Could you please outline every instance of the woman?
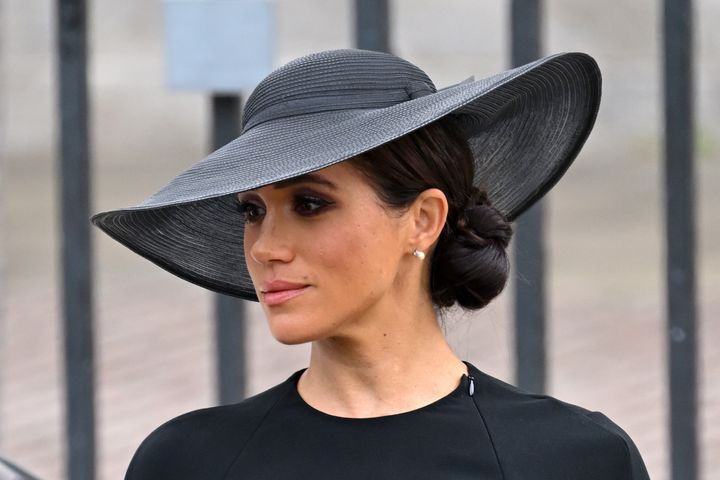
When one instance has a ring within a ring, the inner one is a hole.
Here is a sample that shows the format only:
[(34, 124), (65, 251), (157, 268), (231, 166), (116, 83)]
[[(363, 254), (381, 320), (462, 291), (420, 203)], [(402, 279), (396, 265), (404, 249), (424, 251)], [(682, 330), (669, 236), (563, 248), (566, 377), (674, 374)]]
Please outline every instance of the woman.
[(547, 192), (569, 166), (592, 129), (600, 99), (600, 72), (591, 57), (577, 53), (554, 55), (480, 81), (469, 80), (438, 91), (421, 69), (393, 55), (357, 50), (335, 50), (301, 57), (268, 75), (247, 100), (241, 136), (185, 171), (138, 207), (96, 214), (92, 222), (117, 240), (167, 270), (208, 289), (260, 302), (274, 338), (285, 344), (312, 343), (309, 367), (295, 372), (287, 380), (240, 403), (188, 412), (160, 426), (140, 445), (128, 469), (126, 479), (402, 479), (648, 479), (642, 458), (628, 434), (604, 415), (547, 396), (527, 393), (492, 377), (455, 355), (438, 326), (445, 308), (457, 304), (466, 309), (481, 309), (502, 291), (508, 275), (507, 246), (513, 232), (509, 223)]

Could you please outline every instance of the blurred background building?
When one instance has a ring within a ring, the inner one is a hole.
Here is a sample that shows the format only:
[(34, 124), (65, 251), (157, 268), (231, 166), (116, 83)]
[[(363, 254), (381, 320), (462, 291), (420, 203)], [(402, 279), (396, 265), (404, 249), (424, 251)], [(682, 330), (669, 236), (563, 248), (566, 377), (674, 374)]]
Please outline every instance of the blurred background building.
[[(668, 455), (663, 252), (661, 3), (647, 0), (620, 3), (585, 0), (545, 0), (543, 52), (583, 51), (595, 56), (603, 72), (603, 99), (596, 127), (572, 168), (548, 197), (548, 394), (608, 415), (634, 438), (654, 480), (668, 480)], [(57, 148), (58, 142), (54, 1), (0, 0), (0, 200), (1, 204), (0, 351), (0, 453), (44, 479), (62, 478), (65, 451), (62, 340), (59, 299)], [(98, 478), (121, 479), (138, 444), (157, 426), (182, 412), (213, 405), (215, 385), (211, 294), (165, 272), (93, 229), (95, 258)], [(178, 172), (206, 155), (209, 148), (209, 96), (166, 88), (163, 5), (160, 0), (89, 1), (89, 78), (94, 212), (138, 204)], [(720, 1), (698, 0), (695, 4), (696, 102), (699, 413), (702, 479), (720, 480), (720, 213), (720, 17)], [(474, 75), (478, 78), (509, 68), (508, 1), (392, 0), (391, 5), (391, 51), (422, 67), (440, 88)], [(275, 0), (275, 65), (313, 51), (354, 46), (352, 0)], [(457, 353), (491, 375), (512, 382), (511, 286), (483, 311), (470, 315), (458, 312), (448, 324), (448, 334)], [(251, 303), (248, 339), (250, 395), (265, 390), (306, 365), (310, 347), (277, 344), (267, 329), (259, 306)]]

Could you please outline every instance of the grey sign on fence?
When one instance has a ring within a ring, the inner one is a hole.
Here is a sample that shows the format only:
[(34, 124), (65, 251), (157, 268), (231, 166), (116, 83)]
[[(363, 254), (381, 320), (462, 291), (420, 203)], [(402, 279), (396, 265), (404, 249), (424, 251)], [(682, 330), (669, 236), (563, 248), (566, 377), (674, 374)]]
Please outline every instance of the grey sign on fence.
[(273, 46), (273, 0), (166, 0), (164, 4), (167, 71), (169, 86), (173, 88), (223, 92), (234, 92), (252, 88), (272, 70)]

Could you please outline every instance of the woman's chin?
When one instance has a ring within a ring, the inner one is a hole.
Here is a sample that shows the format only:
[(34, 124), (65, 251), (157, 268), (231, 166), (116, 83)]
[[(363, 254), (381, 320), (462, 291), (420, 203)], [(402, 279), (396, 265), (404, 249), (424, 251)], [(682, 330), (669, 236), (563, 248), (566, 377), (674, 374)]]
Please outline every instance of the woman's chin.
[(295, 323), (288, 318), (278, 319), (280, 318), (268, 318), (270, 330), (274, 338), (279, 342), (286, 345), (295, 345), (310, 342), (319, 338), (320, 334), (312, 329), (307, 327), (303, 321), (299, 319)]
[(286, 332), (277, 333), (273, 332), (273, 336), (276, 340), (284, 345), (299, 345), (303, 343), (311, 342), (315, 339), (306, 335), (296, 335), (290, 334)]

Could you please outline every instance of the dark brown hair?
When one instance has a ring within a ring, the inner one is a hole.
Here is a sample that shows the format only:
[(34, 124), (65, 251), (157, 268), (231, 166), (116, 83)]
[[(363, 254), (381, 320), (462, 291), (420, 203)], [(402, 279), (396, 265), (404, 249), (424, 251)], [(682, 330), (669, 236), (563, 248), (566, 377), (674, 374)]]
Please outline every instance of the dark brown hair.
[(366, 177), (381, 201), (390, 208), (405, 211), (421, 192), (429, 188), (438, 188), (446, 195), (448, 203), (447, 220), (431, 258), (430, 293), (433, 303), (440, 307), (450, 307), (456, 302), (465, 309), (481, 309), (503, 290), (508, 276), (509, 262), (506, 249), (512, 234), (512, 229), (505, 216), (492, 205), (485, 190), (473, 185), (475, 170), (472, 152), (467, 142), (458, 132), (458, 127), (450, 117), (444, 118), (354, 158), (349, 161)]

